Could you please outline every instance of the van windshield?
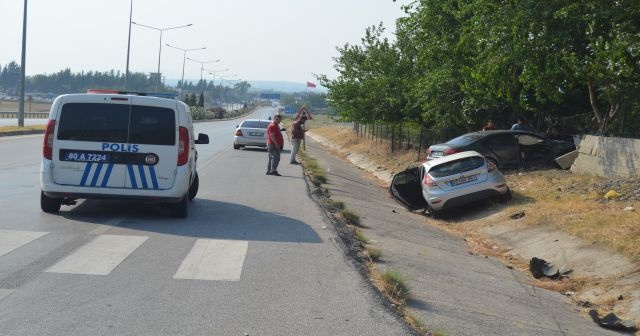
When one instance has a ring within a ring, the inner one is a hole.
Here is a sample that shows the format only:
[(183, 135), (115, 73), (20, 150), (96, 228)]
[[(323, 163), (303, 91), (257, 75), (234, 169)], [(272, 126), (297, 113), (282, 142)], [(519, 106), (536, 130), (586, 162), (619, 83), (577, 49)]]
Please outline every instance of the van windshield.
[(59, 121), (57, 139), (62, 140), (100, 142), (121, 142), (143, 144), (166, 145), (174, 145), (176, 140), (175, 119), (175, 114), (173, 110), (168, 108), (135, 105), (91, 103), (70, 103), (63, 105)]

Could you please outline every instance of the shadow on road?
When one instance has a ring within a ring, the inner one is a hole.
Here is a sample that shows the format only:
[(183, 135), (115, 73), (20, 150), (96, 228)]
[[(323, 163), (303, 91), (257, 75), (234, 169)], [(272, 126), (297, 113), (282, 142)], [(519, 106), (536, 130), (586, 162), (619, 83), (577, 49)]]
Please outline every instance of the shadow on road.
[[(202, 238), (237, 240), (285, 242), (314, 243), (322, 243), (317, 233), (308, 225), (301, 221), (287, 217), (277, 213), (260, 211), (253, 208), (242, 205), (195, 198), (190, 204), (188, 218), (182, 219), (170, 217), (167, 209), (159, 205), (128, 201), (92, 200), (85, 201), (69, 211), (61, 211), (60, 215), (67, 219), (96, 224), (110, 225), (114, 227), (172, 235)], [(114, 214), (119, 214), (123, 220), (113, 221)]]

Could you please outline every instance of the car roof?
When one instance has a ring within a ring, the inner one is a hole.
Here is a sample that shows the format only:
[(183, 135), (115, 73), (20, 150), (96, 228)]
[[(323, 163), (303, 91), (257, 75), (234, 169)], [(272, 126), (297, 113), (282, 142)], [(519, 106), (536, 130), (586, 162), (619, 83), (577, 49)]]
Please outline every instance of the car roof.
[(247, 121), (259, 121), (272, 122), (269, 120), (265, 119), (261, 119), (249, 118), (251, 119), (246, 119), (242, 120), (242, 122)]
[[(451, 145), (453, 140), (456, 140), (454, 146), (471, 144), (472, 143), (491, 136), (505, 134), (510, 134), (514, 135), (519, 134), (523, 134), (537, 136), (535, 133), (527, 131), (513, 130), (490, 130), (486, 131), (478, 131), (462, 134), (450, 139), (443, 143), (435, 144), (437, 146), (447, 145)], [(460, 143), (463, 139), (465, 140)]]
[(426, 167), (432, 167), (441, 164), (461, 159), (476, 156), (485, 157), (479, 153), (475, 151), (465, 151), (461, 152), (429, 160), (422, 164)]

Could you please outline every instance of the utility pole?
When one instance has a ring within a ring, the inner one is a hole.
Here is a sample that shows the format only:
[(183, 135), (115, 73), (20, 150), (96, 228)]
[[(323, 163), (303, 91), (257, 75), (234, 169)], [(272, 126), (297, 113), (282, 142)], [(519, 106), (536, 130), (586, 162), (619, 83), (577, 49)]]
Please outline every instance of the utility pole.
[(27, 16), (27, 0), (24, 0), (23, 28), (22, 45), (21, 68), (20, 91), (20, 96), (18, 116), (18, 127), (24, 127), (24, 107), (25, 85), (25, 80), (26, 74), (25, 70), (26, 62), (26, 38)]
[(130, 46), (131, 36), (132, 13), (132, 6), (133, 0), (131, 0), (130, 3), (130, 15), (129, 24), (128, 43), (127, 50), (126, 69), (125, 76), (124, 91), (127, 91), (128, 87), (129, 69)]

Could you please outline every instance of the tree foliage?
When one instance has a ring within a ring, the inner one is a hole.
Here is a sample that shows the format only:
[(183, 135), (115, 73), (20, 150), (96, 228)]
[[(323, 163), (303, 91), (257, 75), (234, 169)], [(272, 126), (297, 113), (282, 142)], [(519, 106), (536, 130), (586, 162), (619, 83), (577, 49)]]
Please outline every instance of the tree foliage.
[(640, 76), (640, 3), (636, 0), (588, 0), (577, 2), (569, 0), (417, 0), (404, 8), (406, 16), (397, 20), (395, 40), (391, 41), (384, 37), (382, 24), (367, 28), (360, 44), (339, 46), (334, 68), (339, 72), (337, 78), (331, 79), (324, 75), (317, 76), (322, 85), (329, 89), (328, 98), (344, 119), (362, 122), (412, 122), (428, 127), (477, 127), (491, 118), (501, 126), (508, 127), (516, 116), (525, 116), (541, 131), (553, 123), (571, 116), (579, 116), (583, 124), (606, 131), (620, 124), (620, 111), (624, 109), (626, 124), (635, 127), (638, 115)]
[[(60, 94), (84, 92), (89, 89), (106, 89), (123, 90), (125, 77), (123, 73), (112, 70), (103, 72), (99, 71), (93, 71), (74, 73), (68, 68), (55, 73), (37, 75), (26, 78), (25, 85), (26, 91), (52, 94), (56, 95)], [(214, 87), (213, 83), (203, 80), (196, 83), (185, 81), (183, 88), (179, 80), (176, 87), (165, 86), (162, 82), (159, 88), (159, 92), (173, 92), (177, 93), (182, 89), (184, 97), (196, 92), (198, 96), (192, 105), (203, 106), (204, 102), (222, 101), (221, 96), (224, 102), (232, 102), (239, 103), (250, 99), (248, 91), (251, 86), (247, 81), (238, 83), (233, 87), (218, 85)], [(0, 90), (14, 95), (18, 94), (18, 85), (21, 74), (20, 67), (15, 61), (0, 67)], [(155, 92), (157, 78), (146, 73), (132, 72), (127, 80), (127, 90), (139, 92)]]

